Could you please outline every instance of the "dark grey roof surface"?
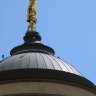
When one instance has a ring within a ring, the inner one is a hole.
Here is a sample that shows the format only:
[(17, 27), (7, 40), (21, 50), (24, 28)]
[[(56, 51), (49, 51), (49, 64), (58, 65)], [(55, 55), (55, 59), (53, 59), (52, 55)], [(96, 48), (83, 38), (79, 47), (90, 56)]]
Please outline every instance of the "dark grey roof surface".
[(58, 70), (67, 72), (72, 73), (77, 75), (82, 76), (80, 73), (69, 64), (58, 58), (51, 55), (46, 54), (42, 53), (21, 53), (23, 54), (18, 54), (7, 58), (4, 60), (0, 62), (0, 71), (8, 70), (17, 69), (23, 69), (30, 68), (43, 69), (47, 69)]

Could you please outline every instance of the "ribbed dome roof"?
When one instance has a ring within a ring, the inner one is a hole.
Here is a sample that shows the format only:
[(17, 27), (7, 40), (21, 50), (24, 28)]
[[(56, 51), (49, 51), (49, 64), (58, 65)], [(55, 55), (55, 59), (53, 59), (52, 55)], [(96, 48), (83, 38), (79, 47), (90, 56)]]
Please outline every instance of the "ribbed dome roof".
[(24, 53), (15, 55), (4, 60), (0, 63), (0, 71), (10, 70), (15, 69), (29, 69), (27, 68), (31, 69), (29, 68), (33, 69), (31, 68), (35, 69), (33, 68), (40, 69), (49, 69), (63, 71), (75, 74), (81, 76), (82, 76), (79, 72), (70, 65), (62, 60), (58, 58), (57, 58), (54, 56), (48, 54), (42, 53), (31, 52), (29, 53)]

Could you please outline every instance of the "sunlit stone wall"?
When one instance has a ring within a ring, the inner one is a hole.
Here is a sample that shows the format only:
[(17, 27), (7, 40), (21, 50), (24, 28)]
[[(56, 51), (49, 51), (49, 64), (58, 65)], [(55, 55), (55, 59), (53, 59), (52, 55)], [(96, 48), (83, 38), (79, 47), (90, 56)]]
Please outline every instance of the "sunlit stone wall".
[[(0, 96), (96, 96), (96, 94), (93, 92), (89, 90), (82, 88), (76, 86), (59, 83), (47, 82), (33, 82), (29, 81), (31, 82), (16, 82), (1, 84), (0, 87)], [(36, 95), (31, 95), (34, 94)], [(22, 95), (19, 95), (20, 94)], [(30, 95), (27, 95), (28, 94)]]

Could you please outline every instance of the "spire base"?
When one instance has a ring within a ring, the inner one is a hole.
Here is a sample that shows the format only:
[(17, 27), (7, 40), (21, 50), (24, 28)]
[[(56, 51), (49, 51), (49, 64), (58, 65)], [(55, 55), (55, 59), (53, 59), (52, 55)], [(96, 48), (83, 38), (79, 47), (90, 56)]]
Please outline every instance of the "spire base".
[(39, 33), (35, 31), (27, 31), (23, 39), (25, 42), (26, 43), (33, 43), (40, 42), (41, 41), (41, 37)]
[(47, 54), (54, 55), (55, 53), (55, 52), (52, 48), (45, 45), (41, 43), (41, 37), (38, 32), (33, 31), (30, 31), (26, 32), (25, 36), (23, 38), (25, 42), (23, 42), (25, 43), (12, 49), (10, 53), (11, 57), (13, 55), (24, 53), (33, 52), (38, 52)]

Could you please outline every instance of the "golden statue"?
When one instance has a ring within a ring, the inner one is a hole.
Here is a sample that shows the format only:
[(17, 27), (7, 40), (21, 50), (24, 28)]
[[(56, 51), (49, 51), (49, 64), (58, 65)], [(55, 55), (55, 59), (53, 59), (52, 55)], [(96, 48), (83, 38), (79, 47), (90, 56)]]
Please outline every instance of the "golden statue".
[(29, 30), (34, 31), (36, 26), (37, 19), (36, 14), (36, 0), (29, 0), (30, 4), (28, 8), (27, 17), (27, 22), (29, 22), (28, 29)]

